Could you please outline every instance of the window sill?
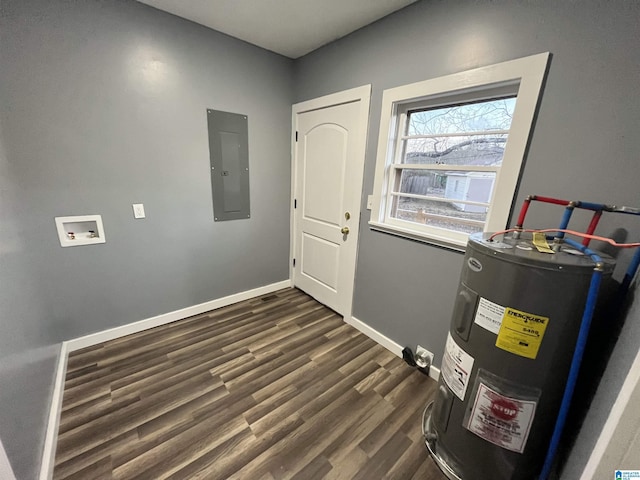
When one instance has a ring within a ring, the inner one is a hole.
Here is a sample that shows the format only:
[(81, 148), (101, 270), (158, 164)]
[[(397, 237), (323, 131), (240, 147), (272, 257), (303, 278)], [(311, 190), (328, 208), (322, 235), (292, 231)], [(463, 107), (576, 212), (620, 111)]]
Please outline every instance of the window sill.
[(370, 228), (373, 230), (428, 244), (454, 251), (464, 253), (466, 250), (466, 243), (459, 242), (450, 239), (427, 236), (423, 233), (412, 229), (399, 227), (394, 225), (385, 224), (373, 221), (369, 221)]

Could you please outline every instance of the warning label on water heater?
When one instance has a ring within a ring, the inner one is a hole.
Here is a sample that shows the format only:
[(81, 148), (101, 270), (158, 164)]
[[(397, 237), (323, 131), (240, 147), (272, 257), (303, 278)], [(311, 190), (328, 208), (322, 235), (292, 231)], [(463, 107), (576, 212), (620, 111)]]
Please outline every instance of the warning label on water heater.
[(484, 384), (480, 382), (466, 428), (480, 437), (496, 445), (521, 454), (524, 450), (536, 410), (536, 402), (523, 400), (505, 396), (500, 394)]
[(457, 345), (449, 332), (445, 347), (445, 352), (442, 364), (441, 374), (445, 382), (454, 393), (460, 400), (464, 400), (474, 362), (474, 358)]
[(532, 359), (536, 358), (547, 326), (549, 321), (549, 318), (513, 309), (508, 307), (505, 311), (502, 322), (495, 345), (499, 348), (520, 356)]

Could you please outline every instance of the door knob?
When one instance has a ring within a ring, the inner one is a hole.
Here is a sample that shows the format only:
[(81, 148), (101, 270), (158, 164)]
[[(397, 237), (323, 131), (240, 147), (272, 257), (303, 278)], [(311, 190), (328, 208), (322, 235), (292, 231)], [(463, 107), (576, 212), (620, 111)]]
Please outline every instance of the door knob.
[(344, 235), (348, 235), (350, 230), (349, 231), (349, 227), (345, 226), (343, 228), (342, 226), (341, 233)]

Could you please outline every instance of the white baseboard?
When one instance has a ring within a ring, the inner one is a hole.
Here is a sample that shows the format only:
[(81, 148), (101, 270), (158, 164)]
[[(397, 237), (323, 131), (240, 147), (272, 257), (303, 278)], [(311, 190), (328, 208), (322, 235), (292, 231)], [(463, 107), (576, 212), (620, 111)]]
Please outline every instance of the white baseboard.
[(360, 320), (354, 317), (349, 318), (345, 316), (345, 322), (352, 326), (396, 355), (402, 358), (402, 353), (403, 347), (394, 341), (379, 332)]
[(76, 338), (68, 341), (68, 351), (70, 352), (142, 331), (206, 312), (252, 298), (292, 286), (290, 279), (238, 293), (200, 304), (156, 316), (125, 325), (98, 332), (81, 337)]
[[(345, 322), (352, 326), (379, 344), (387, 349), (398, 357), (402, 358), (402, 353), (403, 347), (399, 344), (392, 340), (355, 317), (349, 317), (345, 316), (344, 318)], [(439, 368), (431, 366), (429, 370), (429, 377), (437, 381), (439, 380), (440, 372)]]
[(68, 342), (62, 342), (57, 364), (50, 410), (45, 437), (44, 447), (41, 467), (40, 471), (39, 480), (48, 480), (52, 479), (55, 456), (60, 415), (62, 405), (66, 372), (68, 352)]

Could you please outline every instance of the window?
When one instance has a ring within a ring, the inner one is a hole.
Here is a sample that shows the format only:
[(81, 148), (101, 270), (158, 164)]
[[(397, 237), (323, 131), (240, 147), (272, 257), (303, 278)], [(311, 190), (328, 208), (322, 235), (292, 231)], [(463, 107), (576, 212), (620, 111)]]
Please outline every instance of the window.
[(374, 198), (370, 225), (375, 229), (455, 248), (465, 247), (469, 233), (504, 229), (507, 223), (547, 63), (548, 53), (529, 57), (384, 91), (374, 190)]

